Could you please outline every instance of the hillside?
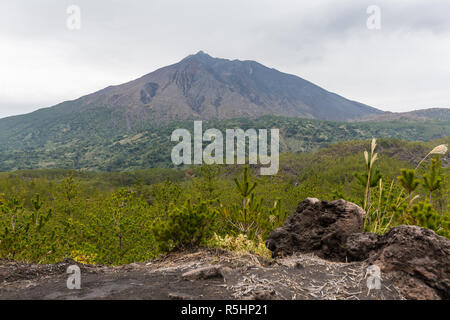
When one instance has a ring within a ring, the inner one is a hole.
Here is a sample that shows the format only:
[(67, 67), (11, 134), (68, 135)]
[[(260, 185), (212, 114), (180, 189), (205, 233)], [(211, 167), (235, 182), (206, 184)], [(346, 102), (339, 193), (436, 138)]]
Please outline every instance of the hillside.
[(412, 120), (437, 120), (446, 121), (450, 120), (450, 108), (428, 108), (430, 109), (416, 110), (408, 112), (401, 112), (397, 113), (391, 112), (386, 112), (379, 114), (375, 115), (371, 115), (365, 116), (356, 121), (382, 121), (405, 120), (403, 121)]
[[(199, 52), (169, 66), (161, 68), (140, 78), (121, 85), (112, 86), (72, 101), (67, 101), (53, 107), (38, 110), (29, 114), (0, 119), (0, 171), (42, 168), (66, 168), (108, 171), (141, 169), (157, 167), (171, 167), (170, 151), (174, 144), (168, 139), (175, 128), (192, 128), (193, 119), (207, 120), (205, 128), (281, 128), (281, 152), (309, 152), (336, 142), (377, 137), (390, 137), (412, 141), (417, 140), (424, 141), (449, 136), (450, 121), (447, 109), (431, 109), (402, 114), (387, 113), (344, 98), (329, 92), (303, 79), (268, 68), (256, 62), (214, 58), (203, 52)], [(362, 122), (351, 122), (359, 119), (371, 120)]]
[[(264, 66), (254, 61), (245, 61), (214, 58), (201, 51), (172, 65), (161, 68), (140, 78), (121, 85), (112, 86), (72, 101), (67, 101), (50, 108), (39, 110), (27, 115), (0, 120), (0, 142), (6, 138), (20, 134), (25, 136), (29, 134), (45, 136), (46, 130), (59, 131), (74, 134), (78, 130), (95, 130), (95, 134), (102, 134), (110, 131), (120, 133), (157, 124), (190, 119), (226, 119), (242, 117), (258, 117), (266, 114), (340, 121), (358, 118), (372, 114), (381, 114), (379, 110), (344, 98), (321, 88), (299, 77), (281, 72)], [(81, 122), (92, 122), (86, 125)]]
[[(6, 171), (22, 169), (51, 168), (84, 169), (106, 171), (133, 170), (157, 167), (171, 167), (170, 155), (171, 149), (177, 144), (170, 141), (170, 134), (177, 128), (193, 129), (193, 121), (177, 122), (148, 129), (136, 130), (131, 133), (109, 135), (105, 132), (96, 131), (96, 123), (101, 126), (99, 118), (94, 118), (97, 122), (84, 119), (77, 120), (80, 129), (75, 133), (68, 129), (52, 131), (52, 125), (41, 128), (38, 135), (26, 134), (26, 130), (0, 144), (0, 171)], [(418, 140), (424, 141), (450, 136), (450, 121), (405, 121), (347, 123), (280, 117), (264, 116), (259, 118), (249, 119), (212, 120), (203, 123), (204, 131), (208, 128), (216, 128), (223, 131), (227, 128), (280, 128), (280, 152), (285, 153), (310, 152), (335, 142), (362, 139), (389, 137), (412, 141)], [(96, 134), (92, 133), (86, 126), (90, 127)]]
[(121, 85), (112, 86), (72, 101), (63, 102), (55, 106), (38, 110), (28, 114), (0, 119), (0, 151), (11, 147), (20, 150), (27, 148), (30, 143), (34, 147), (50, 146), (56, 143), (71, 144), (74, 140), (85, 144), (97, 144), (113, 139), (117, 136), (148, 130), (152, 130), (161, 125), (191, 119), (210, 119), (253, 118), (265, 115), (274, 115), (340, 121), (358, 118), (372, 114), (381, 114), (379, 110), (344, 98), (321, 88), (303, 79), (268, 68), (254, 61), (229, 60), (214, 58), (202, 52), (189, 56), (177, 63), (159, 69), (140, 78)]

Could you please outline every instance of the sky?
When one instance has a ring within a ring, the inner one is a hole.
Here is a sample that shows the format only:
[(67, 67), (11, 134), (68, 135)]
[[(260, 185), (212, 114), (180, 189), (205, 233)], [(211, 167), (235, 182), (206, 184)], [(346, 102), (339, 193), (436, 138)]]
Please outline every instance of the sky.
[[(313, 1), (273, 0), (62, 0), (1, 0), (0, 5), (0, 117), (26, 113), (94, 92), (108, 86), (127, 82), (164, 66), (178, 62), (186, 56), (202, 50), (214, 57), (256, 61), (281, 71), (299, 76), (335, 93), (386, 111), (399, 112), (435, 107), (450, 108), (450, 0), (317, 0)], [(367, 10), (374, 4), (380, 11)], [(71, 9), (74, 4), (79, 10), (79, 14)]]

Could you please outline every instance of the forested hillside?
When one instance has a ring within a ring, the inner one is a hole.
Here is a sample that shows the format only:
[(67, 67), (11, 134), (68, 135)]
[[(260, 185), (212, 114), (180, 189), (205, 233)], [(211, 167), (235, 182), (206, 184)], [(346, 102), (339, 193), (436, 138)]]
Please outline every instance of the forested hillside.
[[(170, 141), (170, 135), (177, 128), (193, 129), (193, 121), (176, 122), (169, 124), (133, 130), (127, 133), (118, 134), (114, 128), (100, 126), (101, 130), (97, 130), (98, 126), (96, 121), (103, 123), (103, 119), (98, 119), (94, 113), (90, 121), (85, 113), (85, 118), (78, 119), (73, 127), (48, 126), (31, 131), (27, 128), (20, 128), (11, 129), (7, 136), (0, 135), (0, 171), (9, 171), (21, 169), (52, 168), (81, 169), (107, 171), (124, 171), (163, 167), (173, 167), (170, 157), (171, 149), (177, 144)], [(291, 153), (311, 152), (335, 142), (352, 140), (389, 137), (412, 141), (425, 141), (450, 136), (450, 121), (405, 121), (349, 123), (269, 116), (253, 119), (242, 118), (238, 119), (204, 121), (202, 129), (217, 128), (223, 132), (227, 129), (235, 128), (250, 129), (248, 128), (261, 129), (280, 128), (280, 153)]]

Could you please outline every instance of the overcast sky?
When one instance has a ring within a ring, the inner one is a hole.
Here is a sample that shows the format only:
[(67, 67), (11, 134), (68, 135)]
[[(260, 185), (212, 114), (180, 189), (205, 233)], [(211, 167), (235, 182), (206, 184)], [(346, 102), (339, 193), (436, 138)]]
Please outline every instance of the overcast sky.
[[(301, 1), (297, 0), (124, 0), (0, 0), (0, 117), (30, 112), (39, 108), (51, 106), (66, 100), (72, 100), (110, 85), (123, 83), (180, 60), (190, 54), (202, 50), (215, 57), (257, 61), (269, 67), (300, 76), (328, 90), (383, 110), (402, 111), (433, 107), (450, 107), (450, 0), (334, 0)], [(78, 31), (67, 28), (67, 7), (73, 4), (79, 6), (81, 13), (81, 27)], [(370, 15), (366, 12), (369, 5), (377, 5), (381, 10), (381, 30), (370, 30), (365, 23)]]

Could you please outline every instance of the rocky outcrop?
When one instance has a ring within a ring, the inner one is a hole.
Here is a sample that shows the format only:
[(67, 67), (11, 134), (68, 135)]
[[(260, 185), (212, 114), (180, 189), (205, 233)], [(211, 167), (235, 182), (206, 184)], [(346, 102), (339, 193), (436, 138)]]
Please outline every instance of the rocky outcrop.
[[(416, 226), (406, 226), (404, 225), (392, 228), (382, 236), (368, 233), (356, 234), (349, 237), (346, 244), (350, 260), (358, 261), (365, 260), (380, 267), (381, 271), (386, 272), (401, 272), (410, 277), (416, 278), (413, 280), (409, 279), (405, 276), (400, 286), (410, 286), (413, 281), (418, 287), (420, 282), (435, 290), (439, 296), (446, 299), (450, 299), (450, 240), (440, 236), (430, 230)], [(419, 289), (417, 293), (412, 293), (411, 298), (418, 298), (423, 297), (424, 291)], [(434, 296), (430, 292), (427, 296)]]
[(266, 243), (268, 249), (272, 251), (274, 257), (286, 255), (289, 255), (295, 252), (315, 252), (318, 256), (332, 260), (340, 260), (346, 255), (345, 244), (348, 237), (352, 234), (357, 233), (362, 231), (363, 218), (365, 214), (364, 210), (355, 204), (342, 200), (338, 200), (329, 202), (325, 201), (320, 201), (314, 198), (309, 198), (300, 202), (295, 213), (287, 219), (283, 226), (274, 230), (270, 235)]
[(381, 245), (380, 239), (381, 237), (380, 235), (372, 233), (356, 233), (349, 236), (345, 244), (345, 250), (346, 254), (345, 257), (347, 261), (362, 261), (368, 259), (370, 253), (378, 249)]
[(313, 252), (326, 259), (345, 262), (362, 261), (378, 266), (384, 275), (388, 274), (396, 281), (396, 285), (405, 297), (411, 299), (435, 299), (439, 298), (450, 299), (450, 240), (440, 236), (430, 230), (416, 226), (398, 226), (390, 229), (386, 234), (382, 235), (361, 232), (364, 211), (356, 205), (343, 200), (328, 202), (309, 198), (299, 203), (296, 213), (289, 217), (284, 225), (271, 233), (266, 243), (268, 248), (273, 252), (274, 257), (292, 254), (296, 252), (304, 253)]

